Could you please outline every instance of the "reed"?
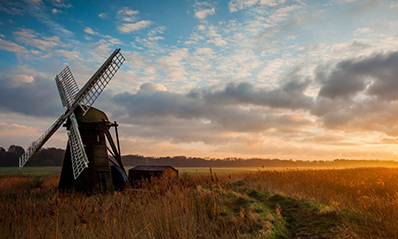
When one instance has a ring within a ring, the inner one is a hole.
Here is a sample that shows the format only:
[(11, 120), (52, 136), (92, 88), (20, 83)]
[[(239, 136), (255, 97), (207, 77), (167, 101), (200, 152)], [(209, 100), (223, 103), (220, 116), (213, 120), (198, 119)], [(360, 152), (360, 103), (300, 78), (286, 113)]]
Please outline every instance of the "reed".
[[(267, 171), (222, 175), (210, 174), (206, 175), (182, 174), (178, 180), (157, 179), (143, 182), (138, 190), (129, 188), (121, 192), (87, 195), (75, 192), (61, 193), (56, 190), (59, 174), (42, 177), (24, 176), (0, 177), (0, 238), (274, 238), (311, 237), (322, 235), (327, 238), (395, 238), (398, 225), (396, 213), (398, 208), (398, 169), (386, 168), (360, 168), (358, 169), (324, 170), (301, 170)], [(291, 213), (296, 219), (296, 224), (301, 221), (305, 224), (292, 228)]]
[(233, 210), (229, 210), (234, 201), (229, 198), (228, 191), (216, 185), (206, 184), (213, 182), (206, 177), (184, 177), (177, 181), (167, 181), (167, 179), (156, 179), (149, 182), (144, 182), (139, 190), (128, 189), (122, 192), (116, 192), (104, 194), (87, 195), (75, 192), (63, 193), (51, 190), (32, 193), (32, 190), (25, 190), (21, 193), (10, 190), (8, 195), (0, 197), (0, 212), (2, 216), (0, 234), (1, 238), (128, 238), (243, 238), (252, 235), (269, 235), (274, 234), (273, 221), (278, 220), (277, 216), (270, 215), (266, 217), (259, 215), (265, 211), (256, 211), (248, 206)]
[(244, 180), (246, 186), (253, 189), (265, 191), (298, 199), (306, 199), (315, 201), (329, 205), (340, 210), (344, 215), (350, 227), (355, 227), (355, 234), (360, 238), (393, 238), (397, 235), (396, 228), (398, 228), (398, 218), (397, 214), (398, 206), (398, 169), (394, 168), (357, 168), (355, 169), (315, 170), (294, 170), (258, 172), (254, 174), (248, 174)]

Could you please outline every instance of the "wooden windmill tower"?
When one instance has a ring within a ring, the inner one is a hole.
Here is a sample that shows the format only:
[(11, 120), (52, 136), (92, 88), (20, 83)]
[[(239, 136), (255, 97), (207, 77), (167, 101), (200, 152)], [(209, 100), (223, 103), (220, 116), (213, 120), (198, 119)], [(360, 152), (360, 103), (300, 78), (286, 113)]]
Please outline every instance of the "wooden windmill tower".
[[(116, 49), (84, 86), (79, 90), (71, 72), (67, 66), (55, 79), (63, 106), (67, 108), (66, 112), (59, 117), (55, 122), (38, 140), (33, 143), (19, 159), (19, 169), (21, 169), (58, 129), (63, 125), (67, 127), (68, 133), (68, 143), (61, 174), (59, 185), (59, 189), (74, 189), (78, 191), (95, 191), (93, 190), (106, 191), (121, 187), (128, 181), (121, 159), (117, 128), (117, 124), (109, 121), (105, 113), (95, 108), (91, 107), (101, 93), (123, 63), (125, 59), (120, 53), (120, 49)], [(111, 127), (115, 127), (117, 142), (117, 147), (113, 140), (109, 131)], [(108, 150), (114, 158), (108, 157)], [(107, 147), (106, 140), (109, 144), (111, 148)]]

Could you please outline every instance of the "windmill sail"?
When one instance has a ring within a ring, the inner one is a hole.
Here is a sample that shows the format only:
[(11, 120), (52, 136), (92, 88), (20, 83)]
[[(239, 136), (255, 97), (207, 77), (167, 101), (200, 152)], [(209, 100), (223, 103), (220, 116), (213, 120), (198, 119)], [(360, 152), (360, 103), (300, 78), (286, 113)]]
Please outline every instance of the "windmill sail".
[(76, 179), (84, 169), (88, 167), (88, 160), (84, 147), (78, 128), (78, 124), (76, 118), (74, 114), (73, 114), (69, 117), (71, 120), (70, 131), (68, 135), (69, 139), (69, 144), (71, 152), (72, 164), (74, 179)]
[(55, 78), (60, 96), (64, 107), (66, 106), (69, 108), (74, 103), (75, 99), (74, 99), (77, 94), (79, 91), (77, 84), (68, 66), (67, 67), (66, 66)]
[(90, 79), (80, 91), (76, 97), (77, 104), (81, 107), (84, 113), (82, 114), (84, 115), (95, 101), (112, 78), (123, 63), (125, 61), (124, 57), (120, 54), (120, 49), (116, 49), (113, 53), (108, 59), (97, 71)]
[(33, 143), (19, 159), (19, 169), (21, 169), (33, 156), (49, 139), (59, 128), (68, 117), (70, 118), (71, 122), (69, 137), (73, 166), (75, 180), (79, 175), (88, 165), (88, 161), (80, 135), (76, 118), (73, 112), (76, 108), (80, 106), (85, 114), (112, 78), (123, 63), (125, 59), (121, 54), (120, 48), (115, 50), (105, 62), (90, 79), (80, 91), (79, 90), (71, 72), (67, 66), (56, 78), (57, 87), (64, 107), (67, 106), (68, 110), (62, 115), (56, 121), (38, 140)]
[[(78, 125), (75, 114), (72, 112), (69, 117), (71, 123), (69, 127), (68, 140), (72, 161), (72, 166), (74, 179), (76, 179), (84, 169), (88, 167), (88, 158), (84, 149), (84, 146), (79, 132)], [(68, 109), (70, 109), (75, 100), (75, 97), (79, 91), (78, 87), (71, 72), (67, 66), (62, 72), (55, 77), (60, 96), (62, 102), (64, 107), (67, 106)]]

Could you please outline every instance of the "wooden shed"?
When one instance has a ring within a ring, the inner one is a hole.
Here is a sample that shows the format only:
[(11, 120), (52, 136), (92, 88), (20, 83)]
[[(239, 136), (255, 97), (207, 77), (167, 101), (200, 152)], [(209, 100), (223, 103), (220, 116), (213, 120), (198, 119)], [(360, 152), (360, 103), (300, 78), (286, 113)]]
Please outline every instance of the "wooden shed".
[(144, 179), (150, 179), (153, 177), (159, 177), (178, 178), (178, 170), (171, 166), (137, 166), (135, 167), (130, 169), (129, 172), (129, 180), (132, 185), (134, 181), (136, 181)]

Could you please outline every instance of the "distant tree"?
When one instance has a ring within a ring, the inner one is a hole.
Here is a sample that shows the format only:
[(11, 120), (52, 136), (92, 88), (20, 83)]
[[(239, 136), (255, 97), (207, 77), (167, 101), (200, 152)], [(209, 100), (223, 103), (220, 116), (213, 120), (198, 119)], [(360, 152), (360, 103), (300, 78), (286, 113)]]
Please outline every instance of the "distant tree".
[(20, 156), (25, 152), (23, 148), (21, 146), (11, 145), (8, 149), (6, 153), (6, 162), (7, 166), (16, 167), (19, 165), (19, 161), (18, 161)]
[[(25, 166), (62, 166), (65, 150), (57, 148), (43, 148), (39, 150)], [(26, 151), (20, 146), (15, 145), (11, 145), (6, 151), (3, 147), (0, 147), (0, 167), (15, 167), (19, 166), (19, 159), (21, 155)]]
[(25, 151), (21, 146), (13, 145), (11, 145), (10, 147), (9, 145), (8, 152), (14, 154), (19, 158)]
[(57, 148), (43, 148), (38, 151), (26, 165), (27, 166), (62, 166), (65, 150)]
[(7, 166), (6, 157), (6, 150), (2, 147), (0, 147), (0, 167), (4, 167)]

